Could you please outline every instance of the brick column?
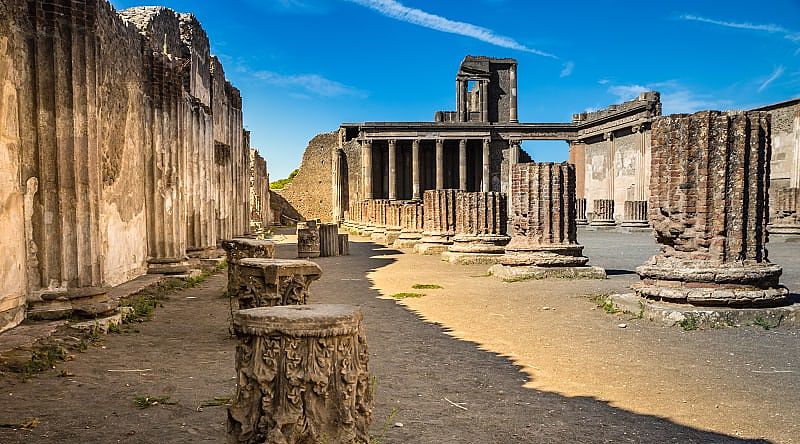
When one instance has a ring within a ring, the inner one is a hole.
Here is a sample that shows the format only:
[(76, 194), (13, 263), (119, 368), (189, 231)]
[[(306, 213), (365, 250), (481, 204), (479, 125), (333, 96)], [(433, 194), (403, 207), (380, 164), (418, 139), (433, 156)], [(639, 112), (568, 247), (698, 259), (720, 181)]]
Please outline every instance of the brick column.
[(705, 306), (766, 306), (784, 303), (789, 291), (778, 284), (782, 268), (770, 263), (767, 256), (767, 235), (769, 172), (771, 150), (769, 114), (765, 112), (732, 112), (704, 111), (691, 115), (673, 115), (655, 120), (652, 129), (652, 178), (650, 186), (649, 217), (663, 252), (636, 270), (643, 281), (633, 287), (640, 296), (674, 302)]

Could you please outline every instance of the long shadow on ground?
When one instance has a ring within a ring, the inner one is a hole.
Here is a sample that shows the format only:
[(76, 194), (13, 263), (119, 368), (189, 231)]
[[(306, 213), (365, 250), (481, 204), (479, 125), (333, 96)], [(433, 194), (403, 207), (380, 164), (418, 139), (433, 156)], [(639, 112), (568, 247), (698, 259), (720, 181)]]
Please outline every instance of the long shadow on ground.
[[(323, 270), (322, 280), (313, 285), (311, 303), (344, 303), (362, 306), (371, 354), (371, 368), (376, 381), (376, 401), (372, 432), (382, 443), (471, 443), (568, 442), (592, 443), (609, 442), (678, 442), (682, 443), (765, 442), (744, 440), (677, 424), (667, 419), (625, 411), (590, 397), (569, 397), (522, 387), (528, 377), (520, 368), (504, 357), (479, 349), (477, 345), (450, 337), (442, 327), (424, 321), (413, 313), (391, 300), (381, 299), (366, 277), (367, 273), (387, 265), (395, 260), (385, 256), (397, 252), (369, 243), (351, 243), (351, 256), (317, 260)], [(289, 246), (281, 246), (279, 255), (292, 257)]]

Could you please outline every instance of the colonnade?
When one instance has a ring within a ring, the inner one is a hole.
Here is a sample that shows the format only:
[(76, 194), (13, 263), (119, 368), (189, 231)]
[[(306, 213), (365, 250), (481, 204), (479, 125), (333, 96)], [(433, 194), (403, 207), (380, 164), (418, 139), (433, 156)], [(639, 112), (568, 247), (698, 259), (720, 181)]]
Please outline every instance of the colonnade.
[[(468, 141), (473, 139), (464, 138), (456, 139), (435, 139), (435, 163), (434, 167), (435, 189), (446, 189), (445, 140), (458, 140), (458, 190), (468, 191)], [(362, 144), (362, 174), (365, 200), (377, 198), (373, 181), (374, 170), (377, 166), (373, 159), (376, 139), (363, 139)], [(388, 181), (388, 200), (399, 200), (399, 182), (400, 178), (398, 164), (399, 157), (402, 153), (402, 147), (398, 146), (398, 139), (385, 139), (388, 143), (388, 165), (387, 169)], [(411, 200), (421, 200), (423, 189), (422, 184), (423, 164), (420, 149), (421, 139), (413, 139), (411, 145)], [(480, 191), (487, 192), (491, 190), (490, 173), (490, 138), (477, 139), (482, 141), (481, 159), (481, 175), (480, 182), (475, 188)]]

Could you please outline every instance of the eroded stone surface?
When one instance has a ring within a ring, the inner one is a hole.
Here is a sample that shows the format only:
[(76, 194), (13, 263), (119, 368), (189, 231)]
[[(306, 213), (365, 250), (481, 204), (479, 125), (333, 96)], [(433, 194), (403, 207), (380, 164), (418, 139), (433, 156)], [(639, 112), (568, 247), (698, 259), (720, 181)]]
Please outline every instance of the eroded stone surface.
[(315, 258), (320, 256), (320, 234), (317, 222), (312, 220), (313, 221), (301, 222), (297, 223), (297, 242), (298, 258)]
[(240, 261), (245, 258), (274, 258), (275, 250), (275, 243), (271, 241), (242, 238), (236, 238), (228, 240), (223, 240), (221, 243), (222, 248), (226, 251), (228, 268), (228, 286), (229, 294), (234, 294), (238, 291), (239, 279), (239, 270), (238, 266)]
[(237, 276), (236, 285), (234, 290), (240, 309), (286, 305), (301, 305), (306, 303), (310, 293), (309, 286), (321, 277), (322, 271), (317, 264), (304, 260), (243, 258), (237, 265)]
[(312, 305), (304, 306), (261, 308), (238, 311), (234, 317), (234, 325), (239, 341), (236, 354), (237, 390), (232, 406), (228, 409), (228, 443), (234, 443), (365, 443), (370, 440), (369, 427), (371, 420), (372, 396), (367, 343), (362, 324), (362, 315), (359, 308), (341, 305)]
[(653, 148), (651, 194), (649, 214), (657, 241), (662, 245), (662, 252), (636, 270), (643, 281), (633, 287), (640, 296), (699, 305), (747, 307), (782, 304), (789, 292), (778, 283), (782, 268), (769, 262), (767, 255), (768, 184), (770, 151), (769, 114), (762, 112), (729, 112), (705, 111), (690, 115), (673, 115), (656, 120), (653, 127)]

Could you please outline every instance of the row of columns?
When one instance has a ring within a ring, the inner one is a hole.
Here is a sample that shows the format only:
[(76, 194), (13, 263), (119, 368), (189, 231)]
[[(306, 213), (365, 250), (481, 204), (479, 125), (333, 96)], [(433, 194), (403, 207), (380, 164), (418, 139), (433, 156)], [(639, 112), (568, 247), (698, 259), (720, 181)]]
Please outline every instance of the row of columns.
[[(372, 154), (372, 139), (365, 139), (362, 143), (363, 169), (362, 173), (365, 199), (373, 199), (373, 192), (372, 173), (373, 169)], [(389, 170), (389, 200), (397, 200), (397, 139), (388, 139), (389, 149), (388, 154)], [(412, 200), (421, 200), (420, 173), (420, 140), (415, 138), (412, 142)], [(436, 172), (436, 189), (444, 189), (445, 178), (444, 163), (444, 139), (437, 139), (435, 152)], [(486, 138), (483, 142), (482, 153), (482, 182), (481, 191), (486, 192), (490, 191), (490, 179), (489, 175), (490, 169), (490, 139)], [(459, 189), (467, 191), (467, 139), (459, 139)]]

